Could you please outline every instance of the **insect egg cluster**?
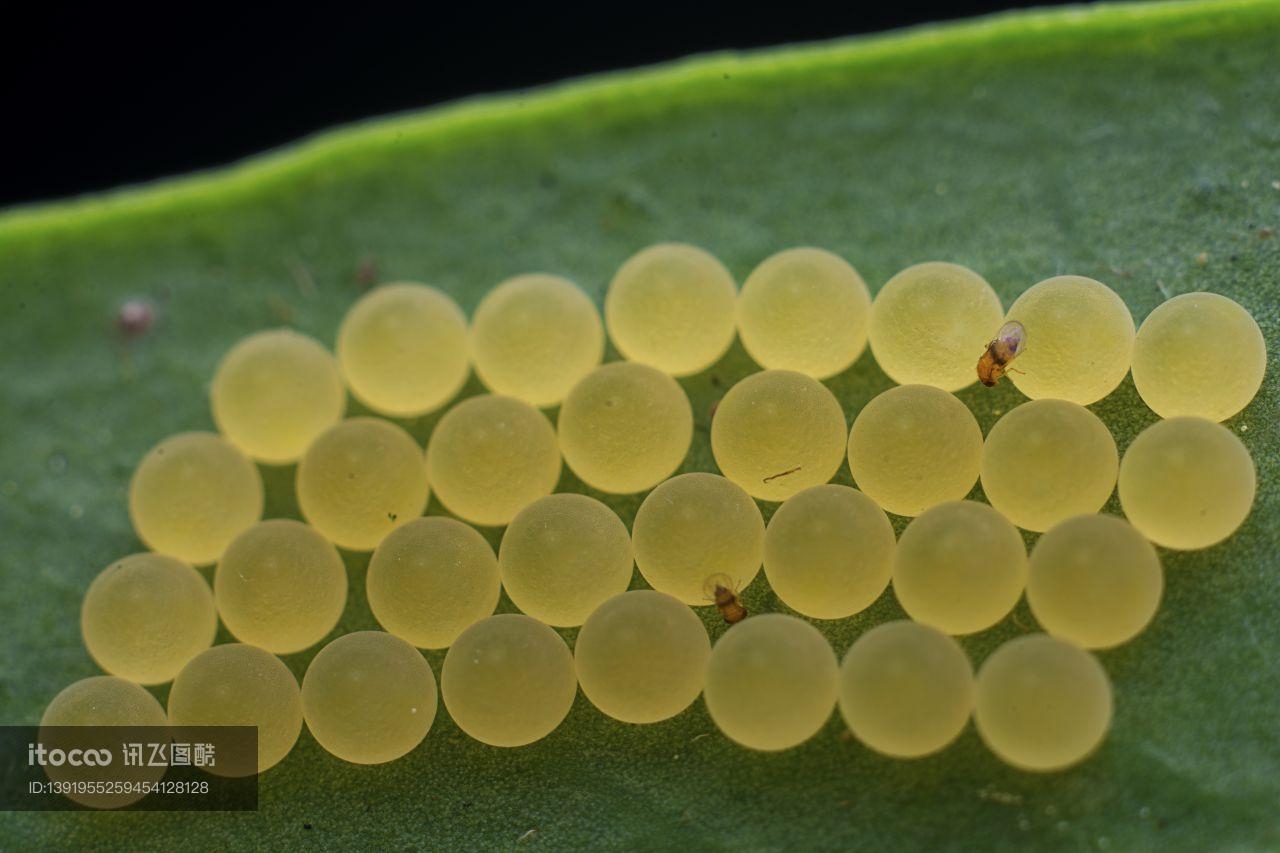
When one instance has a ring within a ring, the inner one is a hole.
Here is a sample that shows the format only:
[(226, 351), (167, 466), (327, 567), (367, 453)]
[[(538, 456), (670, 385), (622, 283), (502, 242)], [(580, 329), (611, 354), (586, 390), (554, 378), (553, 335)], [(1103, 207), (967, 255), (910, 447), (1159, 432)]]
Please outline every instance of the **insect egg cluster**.
[[(1096, 651), (1133, 641), (1157, 618), (1165, 583), (1161, 552), (1214, 547), (1248, 520), (1258, 482), (1247, 446), (1223, 420), (1243, 411), (1261, 385), (1266, 345), (1246, 309), (1219, 294), (1186, 293), (1153, 310), (1138, 331), (1122, 298), (1093, 278), (1058, 275), (1026, 289), (1008, 308), (980, 274), (951, 262), (916, 263), (889, 279), (875, 297), (850, 263), (818, 247), (791, 248), (763, 259), (739, 289), (726, 265), (698, 247), (664, 242), (624, 261), (603, 295), (603, 310), (570, 279), (543, 273), (514, 276), (491, 290), (469, 319), (445, 292), (417, 283), (384, 284), (359, 298), (337, 328), (336, 353), (294, 330), (258, 331), (230, 349), (212, 380), (212, 432), (186, 432), (160, 441), (140, 460), (129, 487), (129, 515), (145, 551), (110, 562), (85, 592), (80, 622), (86, 651), (107, 674), (72, 684), (49, 704), (44, 725), (174, 723), (258, 726), (258, 761), (225, 773), (262, 773), (284, 761), (305, 728), (325, 750), (350, 763), (375, 764), (402, 758), (430, 735), (441, 701), (453, 725), (483, 745), (517, 748), (549, 736), (570, 713), (578, 688), (599, 712), (628, 724), (655, 724), (686, 712), (702, 695), (708, 717), (731, 741), (759, 751), (788, 750), (818, 735), (837, 710), (855, 740), (888, 757), (915, 758), (945, 749), (974, 721), (976, 733), (998, 758), (1025, 771), (1060, 770), (1084, 759), (1106, 739), (1116, 698)], [(1123, 448), (1091, 405), (1112, 392), (1131, 370), (1138, 392), (1158, 417)], [(736, 333), (760, 368), (720, 392), (708, 423), (696, 416), (687, 390), (730, 349)], [(870, 626), (839, 656), (823, 627), (863, 614), (890, 589), (907, 618)], [(262, 465), (292, 464), (299, 519), (266, 518)], [(979, 383), (1025, 395), (986, 431), (956, 392)], [(824, 381), (845, 371), (879, 371), (886, 391), (864, 400), (840, 399)], [(975, 667), (965, 637), (991, 629), (1011, 638)], [(1213, 340), (1239, 341), (1241, 359), (1228, 375), (1214, 368)], [(346, 614), (366, 607), (382, 631), (345, 631)], [(1039, 631), (1009, 617), (1024, 595)], [(472, 371), (489, 392), (457, 400)], [(368, 560), (363, 582), (351, 587), (347, 567)], [(166, 711), (145, 688), (170, 683)], [(214, 645), (219, 620), (236, 642)], [(607, 337), (622, 359), (604, 362)], [(1116, 494), (1124, 516), (1103, 512)]]

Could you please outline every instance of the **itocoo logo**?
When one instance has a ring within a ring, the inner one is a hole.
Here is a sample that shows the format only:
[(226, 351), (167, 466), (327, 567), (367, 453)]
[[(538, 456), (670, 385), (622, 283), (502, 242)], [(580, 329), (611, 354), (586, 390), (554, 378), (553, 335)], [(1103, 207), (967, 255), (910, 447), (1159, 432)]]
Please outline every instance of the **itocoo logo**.
[(43, 743), (37, 744), (28, 744), (28, 758), (29, 766), (109, 766), (112, 762), (111, 750), (106, 749), (47, 749)]

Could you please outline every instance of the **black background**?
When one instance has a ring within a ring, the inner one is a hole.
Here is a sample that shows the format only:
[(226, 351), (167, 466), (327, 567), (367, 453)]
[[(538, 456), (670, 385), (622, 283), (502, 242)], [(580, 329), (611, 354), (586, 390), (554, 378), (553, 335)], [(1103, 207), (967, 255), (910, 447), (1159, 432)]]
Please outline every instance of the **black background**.
[(392, 12), (370, 3), (300, 9), (287, 18), (260, 12), (204, 14), (197, 8), (173, 5), (171, 15), (121, 12), (118, 4), (104, 4), (97, 10), (36, 6), (40, 21), (4, 23), (0, 50), (0, 138), (4, 160), (0, 205), (66, 196), (227, 163), (334, 125), (481, 93), (533, 86), (589, 73), (655, 63), (695, 53), (825, 39), (1045, 3), (980, 2), (914, 3), (905, 1), (864, 7), (854, 1), (818, 14), (795, 5), (745, 3), (714, 9), (692, 3), (666, 11), (649, 3), (599, 5), (594, 12), (525, 7), (509, 9), (485, 3), (455, 4), (446, 12), (430, 2)]

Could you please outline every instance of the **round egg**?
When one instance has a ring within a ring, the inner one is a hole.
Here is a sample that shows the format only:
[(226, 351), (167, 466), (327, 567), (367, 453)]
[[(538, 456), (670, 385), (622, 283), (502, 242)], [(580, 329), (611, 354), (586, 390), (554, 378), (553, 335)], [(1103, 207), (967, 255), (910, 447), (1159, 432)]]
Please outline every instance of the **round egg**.
[(1146, 537), (1158, 545), (1177, 550), (1195, 550), (1217, 544), (1235, 532), (1250, 514), (1257, 487), (1256, 471), (1248, 450), (1235, 434), (1219, 424), (1201, 418), (1181, 417), (1161, 421), (1141, 432), (1128, 447), (1120, 465), (1118, 481), (1119, 498), (1127, 519)]
[(714, 646), (707, 664), (704, 698), (712, 720), (727, 737), (745, 747), (775, 752), (797, 746), (815, 735), (828, 720), (837, 702), (839, 673), (836, 657), (825, 637), (811, 625), (798, 618), (783, 614), (766, 614), (750, 617), (729, 629)]
[(519, 610), (549, 625), (564, 627), (580, 626), (601, 603), (627, 589), (633, 573), (632, 543), (625, 525), (615, 512), (595, 498), (577, 494), (553, 494), (535, 501), (517, 514), (503, 534), (498, 556), (503, 588)]
[(1004, 516), (988, 505), (972, 501), (951, 501), (934, 506), (910, 522), (899, 540), (893, 567), (893, 586), (898, 601), (912, 619), (953, 635), (976, 633), (994, 625), (1010, 613), (1026, 587), (1028, 569), (1026, 549), (1021, 534)]
[(676, 476), (657, 487), (647, 496), (637, 512), (633, 523), (632, 536), (636, 566), (653, 589), (668, 593), (688, 605), (709, 605), (713, 603), (706, 590), (707, 579), (720, 574), (727, 576), (741, 591), (755, 578), (761, 567), (765, 527), (759, 508), (745, 491), (723, 477), (699, 472)]
[(210, 393), (213, 417), (221, 434), (251, 457), (268, 464), (294, 463), (314, 439), (341, 419), (346, 406), (346, 391), (333, 356), (314, 339), (288, 329), (279, 329), (255, 333), (236, 344), (223, 358), (216, 371)]
[(537, 407), (557, 406), (580, 379), (600, 364), (604, 351), (604, 332), (596, 305), (572, 282), (554, 275), (530, 274), (508, 279), (489, 292), (477, 307), (472, 320), (471, 341), (477, 375), (492, 393), (514, 397)]
[(597, 367), (574, 386), (560, 407), (557, 423), (559, 443), (566, 464), (585, 484), (604, 492), (627, 494), (648, 490), (673, 474), (685, 459), (692, 442), (693, 418), (688, 396), (675, 380), (655, 368), (636, 362), (614, 362)]
[(307, 668), (301, 689), (303, 715), (309, 730), (324, 749), (341, 759), (355, 764), (380, 764), (400, 758), (420, 744), (431, 727), (437, 711), (438, 697), (435, 677), (430, 666), (418, 650), (405, 641), (382, 631), (361, 631), (342, 636), (322, 648)]
[(217, 565), (213, 586), (218, 611), (229, 631), (240, 641), (277, 655), (299, 652), (319, 642), (336, 626), (346, 604), (348, 580), (344, 563), (334, 546), (311, 527), (291, 519), (274, 519), (255, 524), (231, 542)]
[(841, 406), (832, 393), (818, 381), (795, 371), (767, 370), (747, 376), (732, 387), (717, 406), (711, 424), (711, 446), (717, 464), (724, 476), (758, 499), (780, 502), (807, 488), (829, 482), (843, 462), (847, 426)]
[(1134, 344), (1132, 370), (1134, 384), (1145, 403), (1161, 417), (1195, 416), (1221, 422), (1243, 410), (1259, 391), (1267, 365), (1266, 343), (1257, 322), (1241, 305), (1226, 297), (1205, 291), (1174, 296), (1154, 309), (1140, 326)]
[(1022, 529), (1041, 532), (1072, 516), (1098, 512), (1114, 490), (1120, 461), (1115, 442), (1105, 424), (1087, 408), (1064, 400), (1038, 399), (1019, 405), (1001, 417), (989, 432), (981, 455), (981, 480), (984, 492), (991, 505)]
[(654, 723), (675, 716), (692, 704), (701, 692), (711, 647), (704, 624), (689, 607), (667, 594), (651, 590), (631, 590), (611, 597), (593, 611), (578, 633), (573, 651), (578, 681), (588, 699), (607, 716), (624, 722), (640, 724)]
[(366, 577), (367, 598), (373, 615), (384, 629), (420, 648), (439, 649), (448, 647), (465, 628), (494, 612), (500, 596), (500, 576), (497, 558), (487, 540), (472, 527), (452, 518), (433, 516), (416, 519), (391, 532), (372, 554)]
[(864, 494), (846, 486), (827, 484), (808, 488), (785, 501), (774, 513), (764, 533), (763, 567), (771, 588), (785, 604), (808, 617), (840, 620), (870, 607), (889, 584), (896, 541), (893, 528), (883, 510)]
[(915, 758), (938, 752), (957, 738), (969, 720), (974, 700), (973, 671), (966, 653), (954, 639), (935, 629), (907, 620), (883, 623), (862, 634), (848, 650), (840, 668), (839, 708), (853, 735), (873, 750), (897, 758)]
[(495, 747), (517, 747), (538, 741), (554, 731), (568, 714), (576, 695), (577, 684), (573, 657), (561, 636), (544, 624), (523, 614), (501, 614), (482, 619), (463, 632), (448, 650), (442, 670), (441, 685), (444, 702), (455, 723), (472, 738)]
[(856, 417), (848, 439), (848, 456), (854, 483), (885, 510), (898, 515), (915, 516), (940, 503), (965, 498), (979, 478), (983, 440), (981, 430), (969, 409), (953, 395), (929, 385), (905, 385), (887, 390), (870, 401)]
[(1082, 276), (1064, 275), (1045, 280), (1027, 289), (1010, 307), (1006, 319), (1022, 324), (1025, 336), (1022, 349), (1008, 375), (1015, 386), (1030, 399), (1055, 398), (1088, 405), (1105, 397), (1118, 386), (1128, 372), (1132, 361), (1135, 332), (1133, 319), (1123, 299), (1103, 283)]
[(466, 317), (450, 297), (436, 288), (414, 283), (392, 283), (375, 288), (360, 298), (347, 312), (339, 328), (336, 351), (341, 371), (354, 396), (373, 411), (396, 417), (414, 417), (437, 409), (456, 396), (465, 384), (471, 368)]
[(193, 567), (175, 558), (148, 552), (129, 556), (110, 564), (92, 581), (81, 606), (81, 632), (87, 652), (104, 671), (145, 685), (161, 684), (172, 680), (186, 663), (213, 643), (217, 626), (215, 602), (206, 581)]
[(891, 278), (877, 294), (870, 315), (869, 339), (874, 358), (885, 373), (900, 385), (924, 384), (954, 393), (977, 380), (975, 365), (1001, 323), (1003, 309), (999, 297), (982, 276), (961, 265), (943, 262), (928, 262), (911, 266)]
[(409, 434), (399, 426), (377, 418), (359, 417), (340, 422), (313, 442), (299, 464), (296, 473), (296, 494), (303, 517), (318, 531), (341, 548), (356, 551), (371, 551), (390, 531), (422, 515), (428, 499), (428, 480), (420, 448)]
[(642, 362), (677, 377), (698, 373), (712, 366), (727, 352), (734, 339), (737, 290), (733, 278), (721, 262), (703, 249), (680, 243), (659, 243), (640, 251), (626, 261), (612, 279), (605, 300), (605, 320), (611, 340), (626, 360)]
[(171, 555), (197, 566), (214, 563), (232, 539), (261, 518), (264, 503), (263, 482), (255, 464), (229, 441), (209, 433), (191, 432), (175, 435), (157, 444), (145, 455), (132, 476), (129, 489), (129, 514), (136, 534), (151, 550)]
[(855, 269), (839, 256), (819, 248), (803, 247), (783, 250), (764, 260), (744, 281), (737, 304), (737, 325), (744, 346), (751, 358), (765, 368), (791, 370), (820, 380), (841, 372), (854, 363), (866, 346), (871, 300), (867, 286)]
[(553, 492), (560, 478), (561, 460), (555, 429), (544, 415), (531, 405), (511, 397), (484, 395), (467, 399), (450, 409), (437, 425), (428, 442), (426, 461), (428, 476), (439, 500), (450, 512), (474, 524), (492, 526), (506, 525), (523, 507)]

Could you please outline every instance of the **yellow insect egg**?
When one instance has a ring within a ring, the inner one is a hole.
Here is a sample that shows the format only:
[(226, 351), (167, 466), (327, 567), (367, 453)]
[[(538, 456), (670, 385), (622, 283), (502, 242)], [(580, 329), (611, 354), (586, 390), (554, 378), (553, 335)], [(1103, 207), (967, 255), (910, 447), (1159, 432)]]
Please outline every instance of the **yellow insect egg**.
[(563, 639), (549, 626), (522, 614), (498, 614), (479, 621), (462, 633), (449, 649), (443, 665), (441, 687), (445, 705), (456, 724), (471, 737), (490, 746), (517, 747), (538, 741), (552, 732), (568, 714), (576, 695), (577, 684), (573, 657)]
[(1226, 297), (1204, 291), (1175, 296), (1153, 310), (1139, 328), (1134, 346), (1132, 370), (1134, 383), (1144, 402), (1161, 417), (1197, 416), (1220, 422), (1240, 412), (1256, 396), (1266, 369), (1266, 343), (1257, 322), (1242, 306)]
[[(1088, 405), (1105, 397), (1121, 383), (1131, 366), (1135, 334), (1133, 319), (1123, 300), (1105, 284), (1082, 276), (1066, 275), (1047, 279), (1028, 289), (1010, 307), (1007, 319), (1022, 324), (1025, 337), (1015, 366), (1009, 369), (1009, 378), (1021, 392), (1032, 399), (1055, 398)], [(995, 332), (994, 324), (987, 334)]]
[(865, 349), (872, 298), (864, 281), (854, 268), (837, 255), (821, 249), (804, 247), (781, 251), (764, 260), (745, 281), (738, 299), (737, 314), (738, 330), (746, 350), (757, 363), (766, 368), (792, 370), (821, 380), (835, 375), (852, 365)]
[(560, 448), (567, 466), (590, 487), (610, 493), (627, 494), (648, 490), (670, 476), (680, 467), (691, 445), (693, 430), (692, 412), (687, 395), (675, 380), (655, 368), (636, 362), (614, 362), (598, 367), (575, 385), (561, 405), (557, 425)]
[(721, 473), (756, 498), (780, 502), (811, 486), (827, 483), (835, 474), (843, 461), (847, 426), (841, 406), (832, 393), (817, 380), (793, 371), (768, 370), (747, 376), (732, 387), (716, 408), (711, 429), (712, 451)]
[(238, 640), (276, 655), (299, 652), (319, 642), (336, 626), (346, 604), (348, 580), (344, 564), (336, 548), (313, 528), (294, 520), (274, 519), (258, 523), (233, 540), (218, 563), (213, 582), (215, 601), (223, 622)]
[(993, 626), (1011, 612), (1026, 587), (1028, 569), (1026, 549), (1021, 534), (1004, 516), (988, 505), (972, 501), (952, 501), (936, 505), (911, 521), (899, 540), (893, 567), (893, 591), (910, 618), (954, 635), (972, 634)]
[(466, 317), (450, 297), (436, 288), (414, 283), (399, 283), (380, 286), (362, 297), (348, 310), (339, 328), (336, 351), (342, 374), (355, 397), (376, 412), (397, 417), (413, 417), (435, 410), (453, 398), (465, 384), (471, 369)]
[(214, 563), (232, 539), (261, 518), (264, 501), (262, 480), (255, 464), (231, 443), (211, 433), (191, 432), (175, 435), (157, 444), (145, 455), (132, 477), (129, 493), (129, 514), (137, 535), (151, 550), (172, 555), (197, 566)]
[(1086, 648), (1110, 648), (1128, 641), (1145, 629), (1158, 610), (1163, 589), (1163, 572), (1156, 550), (1145, 537), (1124, 520), (1113, 516), (1083, 515), (1062, 522), (1041, 536), (1032, 550), (1027, 595), (1033, 615), (1048, 633)]
[(340, 547), (355, 551), (371, 551), (390, 531), (422, 515), (428, 499), (428, 481), (420, 447), (404, 429), (389, 422), (368, 416), (345, 420), (320, 436), (308, 449), (296, 469), (296, 490), (301, 513), (316, 530)]
[(741, 591), (754, 579), (761, 567), (765, 527), (759, 508), (745, 491), (723, 477), (707, 473), (688, 473), (671, 478), (650, 492), (638, 510), (633, 523), (632, 536), (636, 564), (644, 578), (654, 589), (668, 593), (688, 605), (712, 605), (706, 589), (707, 579), (722, 573)]
[(837, 702), (839, 669), (834, 652), (824, 636), (811, 625), (798, 618), (783, 614), (765, 614), (747, 618), (727, 631), (714, 646), (707, 664), (704, 698), (713, 722), (726, 736), (745, 747), (775, 752), (797, 746), (816, 734), (828, 720)]
[(734, 280), (722, 263), (705, 250), (686, 244), (664, 243), (648, 247), (629, 258), (615, 274), (605, 299), (605, 322), (614, 345), (627, 360), (642, 362), (677, 377), (695, 374), (713, 366), (727, 351), (734, 340), (737, 291)]
[(569, 280), (554, 275), (530, 274), (511, 278), (490, 291), (477, 307), (472, 322), (471, 341), (477, 375), (493, 393), (518, 398), (539, 408), (559, 405), (572, 387), (600, 363), (604, 353), (604, 333), (597, 308), (588, 296)]
[(970, 410), (953, 395), (929, 385), (904, 385), (885, 391), (870, 401), (856, 417), (848, 439), (848, 455), (852, 476), (858, 487), (888, 512), (913, 517), (940, 503), (965, 498), (979, 478), (983, 440), (981, 430)]
[[(114, 752), (119, 751), (121, 738), (108, 727), (153, 727), (162, 731), (168, 722), (163, 707), (146, 689), (131, 681), (113, 676), (93, 676), (73, 683), (64, 689), (50, 702), (40, 721), (39, 741), (48, 750), (94, 749), (106, 748)], [(96, 810), (120, 808), (141, 800), (147, 794), (143, 785), (158, 782), (167, 770), (165, 766), (91, 766), (72, 766), (65, 762), (59, 765), (45, 764), (44, 771), (50, 780), (66, 784), (65, 797)]]
[(484, 395), (467, 399), (450, 409), (437, 425), (429, 441), (426, 456), (427, 473), (438, 498), (450, 512), (470, 522), (490, 526), (506, 525), (523, 507), (553, 492), (560, 478), (561, 458), (555, 430), (545, 416), (531, 405), (511, 397)]
[(964, 266), (942, 262), (927, 262), (908, 267), (889, 280), (880, 290), (871, 309), (869, 336), (873, 356), (887, 375), (900, 385), (923, 384), (954, 392), (976, 382), (975, 363), (987, 346), (992, 334), (1001, 323), (1003, 309), (999, 297), (983, 277)]
[(601, 603), (627, 589), (633, 573), (632, 545), (626, 526), (614, 511), (599, 501), (588, 496), (564, 493), (541, 498), (520, 511), (505, 530), (498, 553), (503, 587), (514, 604), (529, 616), (556, 627), (580, 626)]
[(1098, 512), (1114, 490), (1120, 460), (1115, 443), (1106, 425), (1087, 408), (1064, 400), (1040, 399), (1019, 405), (1000, 418), (989, 432), (982, 451), (981, 480), (984, 492), (991, 505), (1022, 529), (1041, 532), (1070, 517)]
[(1129, 446), (1119, 467), (1118, 488), (1121, 505), (1130, 523), (1155, 544), (1178, 550), (1195, 550), (1219, 543), (1235, 532), (1250, 514), (1256, 491), (1256, 473), (1249, 451), (1236, 435), (1223, 426), (1202, 418), (1178, 417), (1156, 423), (1139, 434)]
[(765, 531), (763, 557), (764, 571), (772, 589), (785, 604), (808, 617), (837, 620), (858, 613), (872, 604), (889, 584), (896, 540), (891, 523), (877, 504), (864, 494), (846, 486), (827, 484), (808, 488), (785, 501), (774, 513)]
[(204, 578), (193, 567), (173, 557), (143, 552), (116, 561), (103, 570), (90, 585), (81, 607), (81, 630), (86, 649), (103, 671), (143, 684), (161, 684), (172, 680), (189, 660), (212, 644), (217, 629), (217, 615), (213, 597)]
[(1107, 673), (1092, 655), (1073, 644), (1041, 633), (1008, 641), (988, 657), (977, 673), (974, 720), (980, 737), (997, 756), (1014, 767), (1031, 771), (1055, 771), (1074, 765), (1089, 756), (1104, 740), (1112, 719), (1112, 689)]
[(863, 634), (848, 650), (841, 666), (839, 708), (853, 735), (873, 750), (897, 758), (916, 758), (940, 751), (957, 738), (969, 720), (974, 700), (973, 670), (967, 655), (955, 640), (936, 629), (907, 620), (884, 623)]
[(436, 678), (420, 652), (404, 640), (380, 631), (362, 631), (344, 635), (325, 646), (312, 661), (305, 674), (301, 690), (303, 713), (308, 729), (323, 748), (339, 758), (355, 764), (381, 764), (402, 757), (423, 741), (435, 718), (438, 702)]
[(313, 439), (340, 420), (346, 407), (346, 390), (334, 359), (316, 340), (291, 330), (283, 329), (259, 332), (240, 341), (222, 358), (212, 383), (211, 398), (213, 417), (221, 433), (249, 456), (270, 465), (296, 462)]
[(702, 691), (706, 665), (711, 649), (705, 626), (692, 610), (674, 597), (654, 590), (631, 590), (608, 599), (590, 615), (577, 635), (574, 651), (577, 678), (587, 698), (606, 715), (624, 722), (640, 724), (653, 723), (675, 716), (689, 706)]
[(257, 755), (220, 755), (209, 771), (224, 776), (244, 776), (262, 772), (276, 765), (292, 750), (299, 736), (303, 721), (301, 694), (295, 677), (285, 664), (269, 652), (251, 645), (235, 643), (215, 646), (195, 657), (179, 673), (170, 690), (168, 701), (168, 715), (171, 726), (253, 726), (257, 728)]
[(449, 517), (431, 516), (413, 520), (391, 532), (373, 553), (366, 576), (367, 597), (374, 617), (384, 629), (420, 648), (446, 649), (468, 626), (494, 612), (500, 596), (500, 576), (497, 559), (487, 540), (470, 526)]

